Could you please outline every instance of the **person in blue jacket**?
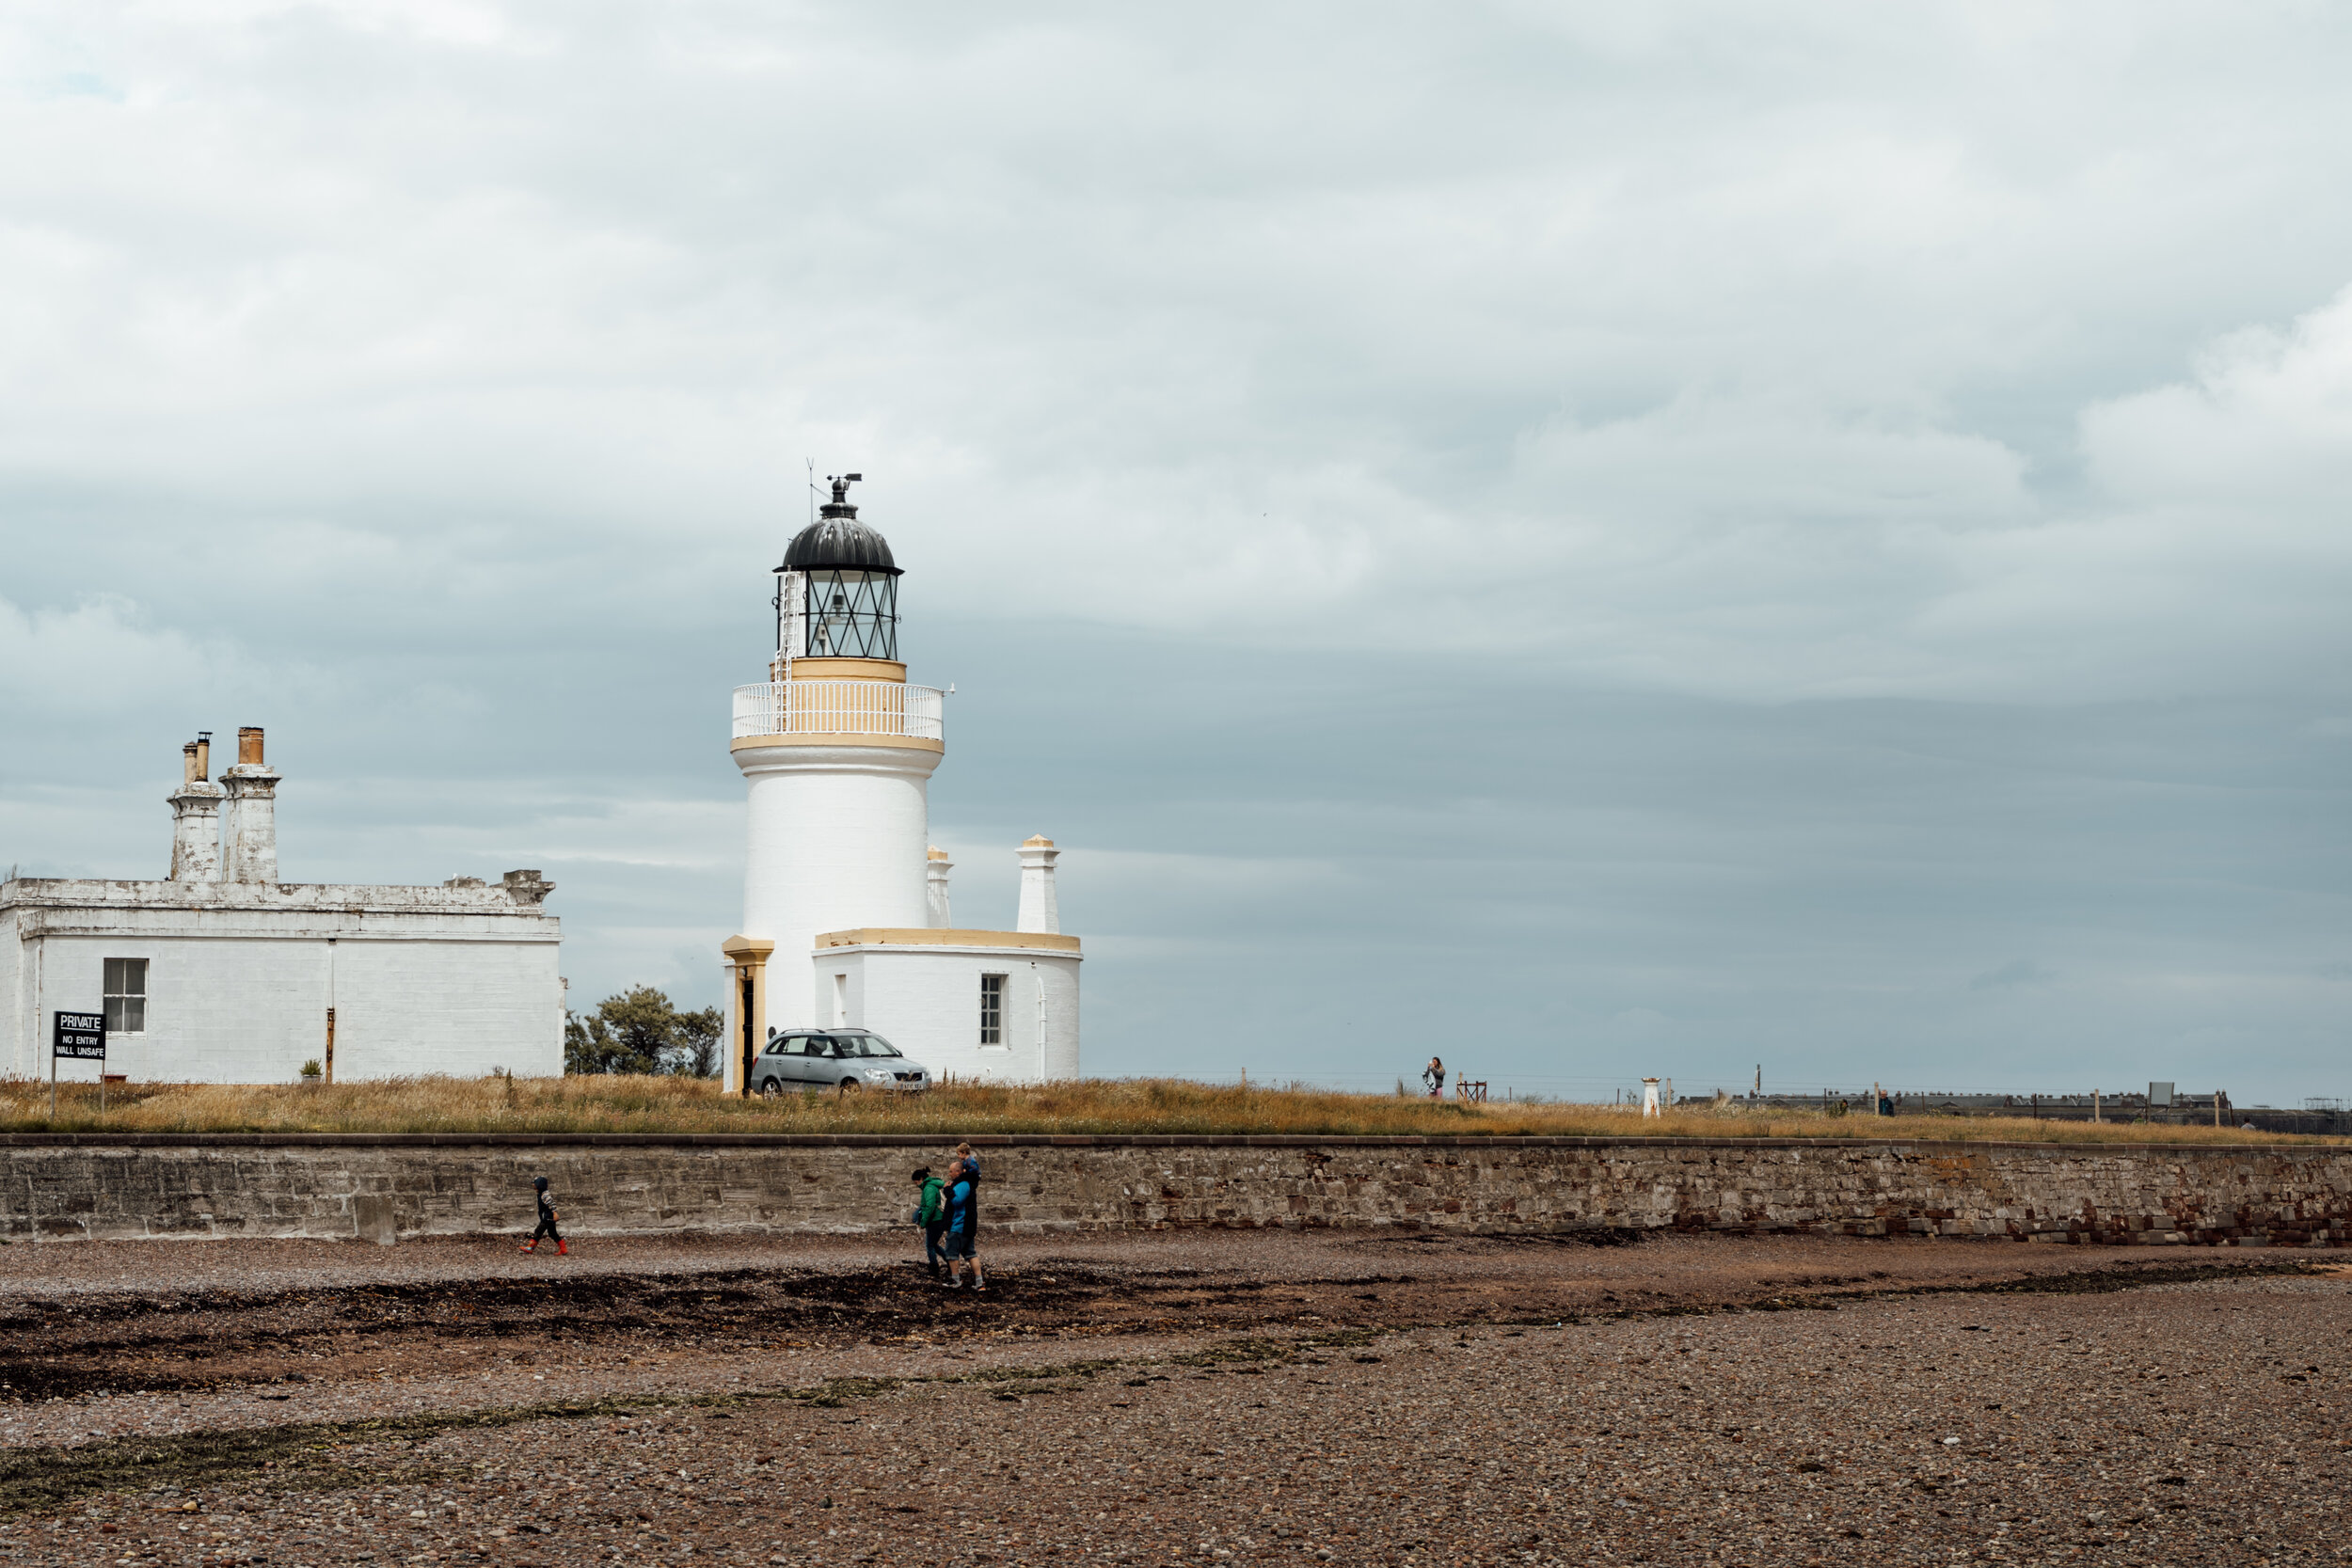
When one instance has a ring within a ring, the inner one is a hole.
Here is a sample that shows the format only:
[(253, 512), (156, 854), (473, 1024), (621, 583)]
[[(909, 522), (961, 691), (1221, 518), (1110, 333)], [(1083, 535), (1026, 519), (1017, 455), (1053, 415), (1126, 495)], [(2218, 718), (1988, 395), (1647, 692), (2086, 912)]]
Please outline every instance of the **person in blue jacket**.
[(962, 1289), (959, 1274), (959, 1263), (969, 1262), (974, 1291), (986, 1291), (985, 1278), (977, 1256), (978, 1175), (973, 1163), (960, 1157), (949, 1167), (946, 1193), (947, 1221), (945, 1253), (948, 1265), (947, 1289)]

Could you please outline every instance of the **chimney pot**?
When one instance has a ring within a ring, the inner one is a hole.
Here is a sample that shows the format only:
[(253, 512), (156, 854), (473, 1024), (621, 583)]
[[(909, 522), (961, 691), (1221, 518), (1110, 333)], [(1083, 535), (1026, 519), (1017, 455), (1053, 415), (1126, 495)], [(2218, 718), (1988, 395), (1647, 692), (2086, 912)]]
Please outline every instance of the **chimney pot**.
[(199, 752), (198, 743), (192, 741), (183, 744), (183, 784), (197, 782), (200, 775), (198, 770), (198, 761)]
[(238, 732), (238, 764), (259, 767), (264, 766), (264, 732), (260, 726), (241, 726)]

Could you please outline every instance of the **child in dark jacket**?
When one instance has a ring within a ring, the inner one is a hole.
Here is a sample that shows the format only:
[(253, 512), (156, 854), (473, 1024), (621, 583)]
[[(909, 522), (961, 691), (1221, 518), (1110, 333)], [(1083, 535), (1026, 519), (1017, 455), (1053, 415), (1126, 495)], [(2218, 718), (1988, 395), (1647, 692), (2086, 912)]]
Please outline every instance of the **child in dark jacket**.
[(544, 1175), (533, 1178), (537, 1203), (538, 1224), (530, 1242), (519, 1249), (526, 1253), (534, 1252), (543, 1237), (553, 1239), (559, 1255), (567, 1255), (569, 1247), (557, 1229), (558, 1214), (553, 1205), (548, 1189), (548, 1180)]
[(913, 1172), (913, 1180), (918, 1190), (918, 1203), (912, 1218), (925, 1232), (927, 1265), (930, 1277), (938, 1278), (945, 1255), (942, 1243), (947, 1225), (945, 1202), (945, 1183), (925, 1166)]

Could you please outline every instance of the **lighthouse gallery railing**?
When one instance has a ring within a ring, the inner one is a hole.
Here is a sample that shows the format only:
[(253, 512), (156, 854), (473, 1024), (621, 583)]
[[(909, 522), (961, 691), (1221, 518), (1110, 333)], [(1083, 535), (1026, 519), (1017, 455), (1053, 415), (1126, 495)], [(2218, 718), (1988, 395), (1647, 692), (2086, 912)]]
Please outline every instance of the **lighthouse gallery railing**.
[(888, 681), (820, 678), (747, 685), (733, 689), (733, 735), (736, 739), (784, 735), (882, 736), (943, 740), (944, 694), (936, 689)]

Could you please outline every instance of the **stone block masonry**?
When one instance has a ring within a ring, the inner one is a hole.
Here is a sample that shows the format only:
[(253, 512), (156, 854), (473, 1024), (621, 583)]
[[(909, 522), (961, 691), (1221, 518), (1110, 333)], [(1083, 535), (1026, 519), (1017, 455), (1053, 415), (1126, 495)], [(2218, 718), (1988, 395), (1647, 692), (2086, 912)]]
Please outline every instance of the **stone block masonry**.
[[(1606, 1229), (1956, 1236), (2064, 1243), (2341, 1244), (2352, 1239), (2352, 1148), (1880, 1143), (1544, 1138), (1297, 1138), (974, 1136), (984, 1161), (984, 1224), (1024, 1234), (1193, 1227), (1390, 1227), (1473, 1232), (1552, 1232)], [(714, 1230), (854, 1235), (906, 1224), (914, 1165), (942, 1166), (952, 1140), (874, 1135), (383, 1134), (14, 1134), (0, 1137), (8, 1166), (0, 1234), (29, 1240), (250, 1236), (338, 1238), (506, 1233), (532, 1226), (531, 1177), (548, 1175), (568, 1231), (590, 1235)]]

